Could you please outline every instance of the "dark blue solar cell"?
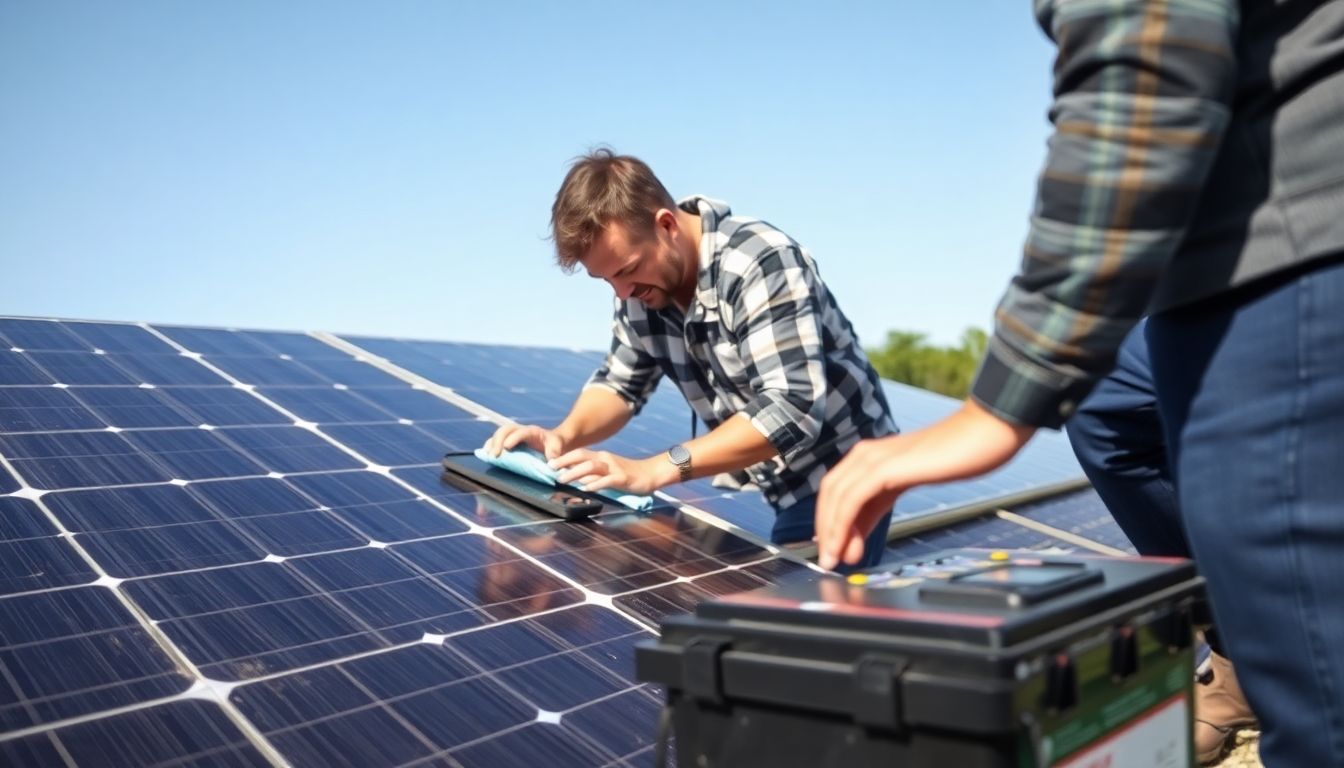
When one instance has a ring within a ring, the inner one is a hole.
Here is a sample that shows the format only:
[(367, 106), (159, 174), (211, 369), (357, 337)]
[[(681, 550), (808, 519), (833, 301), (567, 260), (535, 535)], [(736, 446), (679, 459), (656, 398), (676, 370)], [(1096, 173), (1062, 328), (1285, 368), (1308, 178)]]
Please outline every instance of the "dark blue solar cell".
[(224, 517), (237, 518), (276, 514), (317, 509), (320, 505), (300, 494), (284, 480), (266, 477), (201, 482), (190, 485), (191, 492), (204, 500)]
[(98, 417), (87, 409), (66, 390), (50, 387), (0, 387), (0, 431), (19, 432), (59, 431), (85, 429), (100, 429), (106, 426)]
[(129, 487), (58, 492), (46, 495), (43, 500), (69, 530), (76, 531), (103, 531), (133, 528), (145, 528), (184, 523), (216, 521), (218, 517), (180, 486), (164, 484)]
[(46, 517), (36, 504), (26, 499), (11, 497), (0, 497), (0, 541), (6, 541), (55, 535), (59, 531)]
[(65, 433), (18, 435), (0, 435), (0, 452), (7, 456), (16, 470), (31, 486), (43, 489), (52, 489), (162, 482), (171, 479), (167, 473), (140, 453), (120, 435), (106, 432), (74, 432)]
[(613, 601), (617, 608), (645, 622), (651, 626), (658, 626), (666, 616), (691, 613), (699, 603), (712, 598), (710, 594), (688, 583), (674, 583), (638, 592), (617, 596)]
[(657, 722), (663, 702), (644, 688), (639, 688), (589, 705), (565, 714), (563, 723), (597, 742), (602, 746), (618, 755), (629, 755), (651, 746), (657, 733)]
[(73, 717), (179, 693), (189, 686), (190, 680), (141, 627), (130, 627), (0, 650), (0, 667), (7, 670), (5, 685), (11, 685), (19, 700), (10, 706), (0, 706), (0, 730), (11, 730)]
[(44, 537), (0, 542), (0, 594), (10, 594), (90, 582), (96, 579), (97, 575), (78, 553), (63, 539), (55, 537)]
[(62, 323), (42, 320), (18, 319), (0, 319), (0, 334), (14, 346), (27, 350), (91, 351), (92, 347), (69, 332)]
[(331, 513), (319, 511), (306, 511), (241, 518), (234, 521), (235, 526), (271, 553), (284, 556), (297, 555), (363, 546), (368, 543), (367, 537), (352, 529)]
[(505, 765), (520, 755), (544, 755), (547, 768), (584, 768), (614, 765), (614, 756), (598, 749), (581, 735), (565, 726), (538, 722), (462, 748), (452, 753), (454, 759), (464, 765)]
[(380, 706), (352, 711), (326, 720), (310, 723), (298, 729), (268, 734), (268, 739), (294, 768), (324, 768), (337, 765), (368, 766), (386, 766), (407, 764), (420, 758), (432, 756), (440, 750), (425, 743), (424, 737), (406, 728), (403, 721)]
[(330, 593), (332, 598), (371, 627), (381, 631), (390, 642), (400, 643), (418, 640), (425, 632), (448, 633), (478, 625), (488, 620), (459, 597), (448, 592), (432, 579), (416, 572), (405, 564), (377, 549), (364, 549), (295, 559), (289, 562), (294, 568)]
[(526, 700), (547, 711), (563, 711), (600, 697), (614, 693), (629, 687), (629, 682), (610, 674), (598, 664), (576, 652), (546, 657), (498, 672), (497, 678), (516, 691)]
[(429, 686), (451, 682), (479, 674), (479, 669), (451, 650), (440, 645), (418, 644), (412, 646), (351, 660), (340, 665), (341, 670), (379, 699), (395, 698), (424, 689)]
[(413, 420), (448, 420), (473, 418), (473, 415), (425, 391), (412, 389), (369, 389), (360, 389), (359, 394), (398, 417)]
[(267, 470), (240, 453), (210, 431), (197, 429), (135, 431), (123, 433), (127, 440), (168, 469), (176, 478), (190, 480), (267, 474)]
[(321, 358), (350, 358), (347, 353), (306, 334), (290, 332), (238, 331), (239, 335), (257, 343), (269, 350), (273, 355), (286, 354), (298, 359)]
[(110, 353), (106, 357), (130, 375), (136, 382), (162, 386), (205, 386), (226, 387), (231, 383), (194, 359), (176, 354), (126, 354)]
[[(441, 748), (451, 748), (499, 731), (535, 719), (537, 713), (536, 709), (493, 681), (482, 678), (475, 678), (449, 684), (397, 700), (389, 707)], [(456, 716), (446, 718), (441, 714), (451, 710)]]
[(159, 626), (177, 646), (181, 648), (206, 676), (226, 680), (244, 680), (386, 647), (387, 643), (327, 597), (309, 597), (160, 622)]
[(0, 601), (0, 648), (18, 646), (94, 633), (117, 628), (139, 626), (136, 620), (117, 599), (111, 590), (101, 587), (82, 587), (11, 597)]
[(291, 559), (288, 565), (324, 590), (329, 592), (405, 580), (424, 578), (424, 574), (418, 572), (404, 561), (376, 548), (363, 548), (356, 550), (329, 553)]
[(21, 484), (11, 474), (2, 467), (0, 467), (0, 494), (8, 494), (21, 489)]
[(416, 494), (388, 478), (372, 472), (358, 471), (295, 476), (286, 480), (324, 505), (334, 509), (351, 505), (378, 502), (401, 501), (415, 498)]
[(164, 326), (155, 326), (155, 329), (189, 350), (204, 355), (270, 355), (269, 350), (241, 333), (220, 329)]
[(467, 633), (446, 639), (443, 647), (450, 648), (484, 670), (494, 670), (542, 658), (569, 649), (567, 645), (551, 634), (534, 625), (529, 619), (490, 627), (480, 631)]
[(177, 354), (177, 350), (145, 329), (133, 325), (123, 324), (78, 322), (66, 322), (64, 327), (72, 333), (87, 342), (89, 346), (109, 352), (121, 352), (141, 354)]
[(171, 404), (159, 391), (137, 387), (74, 387), (67, 390), (106, 423), (123, 429), (196, 426), (199, 422), (190, 418)]
[(390, 551), (418, 566), (426, 572), (433, 574), (458, 570), (479, 568), (487, 565), (512, 561), (522, 558), (516, 552), (485, 536), (472, 534), (400, 544), (390, 547)]
[(382, 542), (395, 542), (458, 533), (467, 530), (466, 524), (426, 502), (415, 500), (341, 507), (333, 510), (336, 515), (374, 540)]
[[(345, 712), (375, 705), (374, 699), (348, 676), (345, 669), (350, 662), (340, 665), (320, 667), (240, 686), (230, 694), (230, 699), (251, 722), (264, 732), (269, 733), (301, 725)], [(405, 651), (391, 651), (366, 658), (383, 658), (400, 654)]]
[(259, 393), (291, 412), (301, 419), (318, 423), (372, 422), (395, 422), (396, 417), (348, 391), (329, 388), (261, 388)]
[(436, 421), (418, 421), (414, 427), (437, 437), (442, 442), (445, 450), (463, 451), (474, 450), (482, 446), (489, 437), (497, 430), (498, 425), (490, 422), (472, 419), (468, 420)]
[(0, 385), (45, 385), (53, 383), (54, 379), (32, 363), (25, 354), (12, 351), (8, 349), (0, 349)]
[(123, 588), (130, 597), (155, 620), (176, 619), (270, 603), (278, 603), (317, 595), (317, 589), (284, 563), (256, 562), (237, 566), (133, 580), (124, 583)]
[(246, 450), (271, 470), (282, 473), (322, 471), (362, 468), (364, 464), (331, 444), (320, 436), (302, 428), (278, 426), (252, 429), (236, 428), (219, 430), (219, 434)]
[(131, 376), (109, 360), (109, 356), (82, 352), (26, 352), (29, 359), (44, 370), (56, 381), (69, 385), (127, 385), (136, 383)]
[(100, 565), (112, 575), (122, 578), (127, 578), (254, 561), (265, 557), (266, 553), (231, 524), (219, 521), (106, 531), (79, 534), (78, 539)]
[(244, 383), (260, 386), (331, 386), (332, 382), (325, 379), (298, 362), (277, 357), (207, 356), (206, 360), (235, 378)]
[(165, 397), (177, 403), (179, 407), (194, 418), (195, 423), (217, 426), (229, 426), (283, 424), (292, 424), (293, 420), (246, 391), (230, 387), (174, 387), (160, 391)]
[(440, 460), (447, 448), (441, 441), (407, 424), (386, 424), (343, 425), (329, 424), (321, 426), (323, 432), (377, 464), (385, 466), (402, 466), (434, 463)]
[[(194, 768), (262, 768), (271, 764), (248, 740), (216, 704), (198, 700), (181, 700), (153, 707), (100, 718), (0, 743), (0, 765), (67, 765), (127, 768), (131, 766), (180, 766)], [(51, 745), (58, 742), (61, 746), (58, 752)]]
[(408, 388), (408, 384), (368, 363), (348, 357), (337, 359), (319, 359), (303, 358), (304, 365), (333, 382), (343, 384), (351, 388), (385, 387), (392, 388)]

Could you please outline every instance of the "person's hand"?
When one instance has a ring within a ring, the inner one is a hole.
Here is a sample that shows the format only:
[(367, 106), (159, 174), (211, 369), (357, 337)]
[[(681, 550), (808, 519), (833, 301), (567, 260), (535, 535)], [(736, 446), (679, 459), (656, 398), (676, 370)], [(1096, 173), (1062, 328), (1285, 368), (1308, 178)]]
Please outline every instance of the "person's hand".
[(647, 495), (676, 480), (677, 467), (661, 457), (639, 460), (631, 459), (604, 451), (577, 449), (550, 460), (549, 465), (560, 472), (556, 480), (562, 483), (571, 484), (591, 492), (612, 488), (623, 490), (638, 495)]
[(975, 476), (989, 471), (1009, 460), (1034, 435), (1035, 428), (1011, 424), (968, 399), (956, 413), (920, 431), (859, 442), (821, 481), (816, 510), (816, 533), (820, 566), (831, 570), (841, 562), (856, 564), (862, 559), (866, 537), (904, 491), (915, 485), (944, 482)]
[(490, 456), (497, 457), (505, 450), (510, 450), (522, 443), (540, 452), (549, 460), (561, 455), (566, 450), (566, 441), (558, 432), (534, 425), (506, 424), (498, 429), (486, 442), (483, 447)]

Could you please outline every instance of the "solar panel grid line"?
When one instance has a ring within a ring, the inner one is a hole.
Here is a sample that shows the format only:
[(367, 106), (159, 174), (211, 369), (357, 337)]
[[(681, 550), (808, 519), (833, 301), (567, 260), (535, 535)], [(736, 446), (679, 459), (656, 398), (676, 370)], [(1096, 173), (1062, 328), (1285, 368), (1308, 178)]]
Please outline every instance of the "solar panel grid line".
[(377, 368), (443, 399), (448, 402), (474, 414), (479, 418), (501, 425), (509, 421), (506, 417), (456, 392), (451, 388), (443, 386), (394, 364), (384, 358), (335, 335), (327, 332), (311, 332), (313, 337), (358, 359), (364, 360)]
[(1103, 555), (1122, 557), (1130, 555), (1125, 551), (1068, 531), (1017, 514), (1010, 511), (1001, 509), (996, 512), (997, 517), (1021, 526), (1035, 530)]
[[(43, 494), (28, 486), (21, 475), (16, 473), (6, 457), (0, 454), (0, 469), (19, 481), (21, 489), (9, 495), (30, 499), (44, 514), (48, 522), (60, 532), (66, 542), (99, 578), (89, 583), (36, 591), (47, 592), (93, 586), (107, 589), (127, 613), (134, 617), (159, 649), (198, 683), (205, 678), (185, 652), (175, 644), (139, 606), (117, 587), (123, 580), (112, 577), (42, 500)], [(0, 742), (16, 740), (23, 737), (117, 714), (150, 708), (184, 696), (185, 692), (174, 696), (162, 697), (108, 710), (100, 710), (82, 715), (34, 725), (28, 728), (0, 733)], [(280, 755), (250, 722), (226, 699), (210, 698), (257, 749), (276, 766), (285, 765)], [(15, 691), (21, 690), (6, 667), (5, 673)], [(37, 702), (25, 699), (24, 706), (31, 710)], [(4, 596), (8, 599), (33, 593), (16, 593)], [(112, 684), (121, 685), (131, 681), (119, 679)]]

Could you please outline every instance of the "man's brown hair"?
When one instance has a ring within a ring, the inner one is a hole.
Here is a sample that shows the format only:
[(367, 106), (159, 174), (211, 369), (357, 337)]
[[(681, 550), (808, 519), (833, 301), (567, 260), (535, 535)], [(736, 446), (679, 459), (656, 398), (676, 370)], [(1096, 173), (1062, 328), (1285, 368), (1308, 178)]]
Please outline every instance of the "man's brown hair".
[(610, 148), (600, 147), (574, 160), (557, 194), (552, 209), (551, 226), (559, 265), (567, 272), (573, 271), (606, 226), (613, 221), (622, 223), (634, 238), (647, 236), (654, 228), (654, 213), (661, 208), (675, 209), (675, 201), (646, 164), (634, 156), (618, 155)]

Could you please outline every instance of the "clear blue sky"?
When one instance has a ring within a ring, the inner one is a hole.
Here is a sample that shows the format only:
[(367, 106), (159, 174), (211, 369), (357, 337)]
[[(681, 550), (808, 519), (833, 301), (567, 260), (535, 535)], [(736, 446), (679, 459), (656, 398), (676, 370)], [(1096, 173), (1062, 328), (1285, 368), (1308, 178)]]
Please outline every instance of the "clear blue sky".
[(570, 158), (599, 142), (646, 159), (676, 197), (697, 192), (728, 200), (736, 212), (769, 220), (808, 246), (867, 346), (878, 344), (890, 328), (921, 331), (950, 344), (967, 325), (989, 326), (993, 305), (1016, 266), (1045, 145), (1051, 51), (1024, 1), (838, 3), (400, 2), (0, 2), (0, 313), (300, 330), (593, 348), (606, 346), (611, 298), (606, 284), (555, 269), (546, 233), (550, 204)]

